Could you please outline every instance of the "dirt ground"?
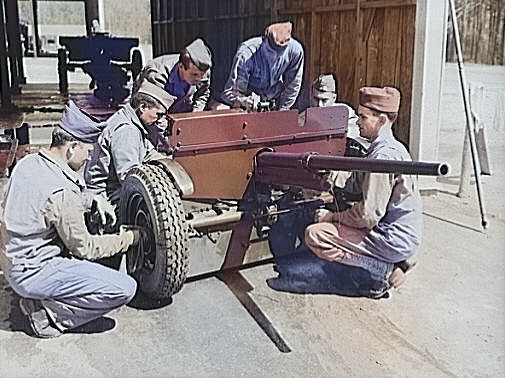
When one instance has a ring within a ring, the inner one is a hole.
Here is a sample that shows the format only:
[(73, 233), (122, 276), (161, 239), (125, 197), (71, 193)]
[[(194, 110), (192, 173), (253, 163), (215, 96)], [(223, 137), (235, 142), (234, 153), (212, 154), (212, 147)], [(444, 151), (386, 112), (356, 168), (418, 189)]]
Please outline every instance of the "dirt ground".
[[(502, 116), (505, 106), (505, 67), (465, 66), (469, 81), (484, 83), (483, 117), (488, 138), (487, 145), (493, 172), (492, 176), (482, 176), (483, 198), (489, 227), (483, 231), (474, 180), (463, 198), (457, 197), (465, 121), (456, 66), (449, 63), (446, 67), (438, 160), (450, 162), (453, 173), (437, 180), (438, 190), (424, 193), (424, 239), (417, 256), (417, 266), (408, 276), (406, 283), (388, 299), (376, 301), (364, 298), (349, 298), (331, 295), (301, 295), (275, 292), (266, 285), (265, 280), (275, 275), (270, 263), (243, 270), (231, 281), (211, 277), (187, 283), (170, 305), (151, 310), (126, 307), (109, 315), (116, 325), (108, 332), (87, 334), (68, 334), (53, 340), (34, 339), (25, 334), (26, 323), (17, 306), (17, 300), (0, 272), (0, 377), (492, 377), (505, 377), (505, 165), (505, 120)], [(282, 353), (258, 324), (268, 324), (278, 332), (278, 337), (291, 351)], [(212, 260), (203, 244), (193, 246), (191, 259)], [(242, 284), (242, 294), (234, 296), (233, 284)]]

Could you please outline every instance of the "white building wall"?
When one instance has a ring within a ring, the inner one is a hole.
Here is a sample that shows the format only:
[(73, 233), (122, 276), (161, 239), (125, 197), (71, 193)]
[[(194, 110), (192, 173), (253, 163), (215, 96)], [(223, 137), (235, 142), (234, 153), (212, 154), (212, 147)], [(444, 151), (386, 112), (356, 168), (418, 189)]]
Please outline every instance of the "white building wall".
[[(447, 18), (448, 10), (447, 1), (419, 0), (417, 5), (413, 79), (410, 138), (410, 151), (414, 160), (429, 161), (438, 161), (438, 153), (440, 126), (440, 119), (442, 88), (446, 51)], [(426, 177), (421, 180), (421, 187), (435, 186), (435, 177)]]

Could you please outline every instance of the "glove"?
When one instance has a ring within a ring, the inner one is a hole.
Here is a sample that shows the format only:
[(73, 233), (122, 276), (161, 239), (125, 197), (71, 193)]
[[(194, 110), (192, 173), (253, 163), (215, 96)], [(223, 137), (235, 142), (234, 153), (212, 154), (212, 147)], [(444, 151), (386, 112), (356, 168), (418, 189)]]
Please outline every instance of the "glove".
[(333, 219), (333, 212), (330, 211), (326, 209), (317, 209), (315, 213), (314, 220), (317, 223), (325, 222), (329, 222), (331, 223)]
[(116, 223), (117, 219), (115, 212), (115, 206), (110, 203), (107, 198), (103, 195), (98, 195), (93, 198), (92, 205), (92, 209), (99, 214), (101, 223), (103, 226), (107, 225), (107, 217), (111, 218), (110, 219), (110, 225), (112, 226)]
[(156, 242), (154, 234), (151, 228), (133, 225), (124, 225), (120, 227), (124, 231), (131, 231), (133, 234), (133, 241), (129, 248), (140, 246), (145, 249), (154, 247)]
[(155, 238), (152, 229), (145, 227), (130, 225), (123, 225), (120, 227), (124, 232), (133, 232), (133, 242), (129, 247), (126, 254), (126, 260), (127, 270), (130, 274), (135, 272), (141, 268), (144, 263), (144, 258), (154, 252), (155, 252), (156, 244)]

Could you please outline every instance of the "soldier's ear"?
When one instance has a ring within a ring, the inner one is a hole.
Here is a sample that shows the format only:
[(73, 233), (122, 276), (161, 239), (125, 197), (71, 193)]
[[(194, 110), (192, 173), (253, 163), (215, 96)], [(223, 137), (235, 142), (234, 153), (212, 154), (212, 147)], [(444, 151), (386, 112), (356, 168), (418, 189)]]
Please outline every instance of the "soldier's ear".
[(384, 125), (387, 121), (387, 116), (385, 114), (381, 113), (379, 116), (381, 124), (382, 125)]
[(76, 148), (78, 143), (77, 141), (72, 141), (73, 142), (70, 142), (69, 149), (72, 153)]
[(76, 147), (77, 143), (76, 141), (73, 141), (68, 143), (68, 150), (66, 152), (66, 156), (67, 160), (70, 160), (72, 157), (74, 153), (74, 151)]

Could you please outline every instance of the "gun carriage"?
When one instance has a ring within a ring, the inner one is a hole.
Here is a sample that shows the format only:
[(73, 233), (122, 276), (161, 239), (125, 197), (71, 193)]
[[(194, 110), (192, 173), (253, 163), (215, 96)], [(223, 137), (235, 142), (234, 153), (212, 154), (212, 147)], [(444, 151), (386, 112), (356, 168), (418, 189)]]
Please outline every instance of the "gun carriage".
[[(295, 211), (306, 206), (323, 206), (332, 196), (317, 195), (310, 199), (295, 194), (302, 188), (312, 189), (321, 194), (330, 189), (326, 176), (330, 170), (337, 170), (406, 173), (424, 175), (443, 175), (448, 173), (448, 165), (441, 163), (374, 161), (368, 159), (344, 157), (348, 116), (347, 108), (343, 106), (321, 108), (309, 108), (300, 114), (296, 110), (247, 113), (239, 110), (210, 111), (169, 115), (168, 142), (173, 148), (173, 159), (160, 160), (132, 169), (125, 181), (120, 207), (122, 222), (152, 228), (154, 232), (156, 244), (140, 246), (129, 267), (130, 272), (137, 278), (141, 292), (150, 299), (166, 299), (178, 292), (188, 277), (189, 257), (193, 250), (208, 246), (208, 241), (222, 249), (224, 257), (218, 271), (241, 266), (248, 250), (255, 241), (265, 240), (269, 229), (280, 212)], [(192, 260), (194, 266), (198, 266), (198, 261)], [(278, 205), (283, 200), (282, 210)]]

